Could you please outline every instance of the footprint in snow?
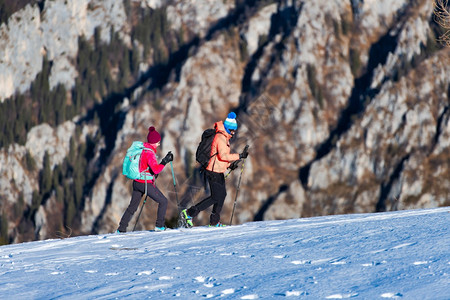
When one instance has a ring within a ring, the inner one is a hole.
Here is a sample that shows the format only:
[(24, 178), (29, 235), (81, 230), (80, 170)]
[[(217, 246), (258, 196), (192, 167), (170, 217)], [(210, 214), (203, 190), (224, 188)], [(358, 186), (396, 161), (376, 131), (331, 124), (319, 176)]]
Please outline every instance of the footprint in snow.
[(308, 260), (298, 260), (296, 261), (292, 261), (291, 263), (296, 265), (300, 265), (309, 264), (312, 262)]
[(235, 291), (235, 289), (231, 288), (223, 290), (221, 296), (229, 295), (234, 293)]
[(154, 270), (149, 270), (151, 271), (143, 271), (138, 273), (137, 275), (139, 276), (146, 275), (150, 275), (154, 273)]
[(241, 255), (238, 257), (243, 258), (251, 258), (256, 256), (254, 255)]
[(50, 275), (61, 275), (65, 273), (66, 272), (56, 271), (55, 272), (51, 272)]
[(399, 293), (384, 293), (380, 296), (383, 298), (401, 298), (403, 295)]
[(249, 294), (251, 295), (246, 295), (241, 297), (240, 299), (257, 299), (259, 298), (258, 295), (254, 294)]
[(203, 297), (208, 298), (212, 298), (215, 296), (212, 294), (205, 294), (207, 295), (203, 295)]
[(200, 283), (201, 283), (205, 282), (206, 278), (202, 276), (198, 276), (194, 278), (194, 280)]
[(235, 254), (234, 252), (228, 253), (230, 252), (224, 252), (226, 253), (221, 253), (218, 255), (223, 256), (231, 256)]
[(331, 295), (326, 297), (326, 299), (345, 299), (354, 297), (358, 296), (358, 293), (349, 293), (347, 294), (337, 294)]
[(195, 281), (198, 283), (203, 283), (204, 286), (208, 288), (211, 288), (219, 285), (221, 285), (214, 282), (215, 280), (214, 278), (210, 277), (207, 278), (202, 276), (198, 276), (194, 278), (194, 282)]
[(376, 266), (387, 263), (387, 261), (382, 261), (380, 262), (376, 262), (366, 263), (362, 264), (362, 266), (367, 267)]
[(279, 296), (292, 297), (298, 297), (303, 295), (307, 295), (307, 293), (303, 291), (298, 291), (292, 290), (294, 291), (288, 291), (284, 293), (276, 293), (275, 296)]
[[(230, 297), (230, 295), (235, 293), (237, 291), (233, 288), (229, 288), (222, 291), (220, 297)], [(241, 299), (257, 299), (259, 298), (257, 294), (247, 294), (249, 295), (245, 295), (241, 297), (239, 298)], [(246, 288), (245, 286), (240, 289), (246, 289), (247, 287)], [(240, 290), (239, 288), (238, 291)]]

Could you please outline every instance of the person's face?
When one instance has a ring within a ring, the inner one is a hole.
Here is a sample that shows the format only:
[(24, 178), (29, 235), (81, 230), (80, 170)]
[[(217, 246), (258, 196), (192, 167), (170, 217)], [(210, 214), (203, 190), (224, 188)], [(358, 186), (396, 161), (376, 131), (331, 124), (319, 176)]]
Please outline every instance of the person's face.
[(156, 149), (159, 145), (160, 147), (160, 141), (154, 144), (155, 146)]
[(230, 134), (233, 136), (235, 134), (235, 130), (230, 130)]

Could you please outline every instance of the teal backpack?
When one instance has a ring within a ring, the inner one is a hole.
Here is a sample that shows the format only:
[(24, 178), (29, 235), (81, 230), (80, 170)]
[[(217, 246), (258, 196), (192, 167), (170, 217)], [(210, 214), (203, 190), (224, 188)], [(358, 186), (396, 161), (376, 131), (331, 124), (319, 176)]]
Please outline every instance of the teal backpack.
[(148, 172), (149, 168), (139, 173), (139, 164), (141, 155), (143, 150), (149, 150), (153, 152), (153, 150), (149, 148), (144, 147), (144, 143), (139, 141), (134, 141), (128, 149), (125, 157), (123, 161), (123, 170), (122, 172), (127, 178), (135, 180), (135, 179), (146, 180), (152, 180), (153, 176)]

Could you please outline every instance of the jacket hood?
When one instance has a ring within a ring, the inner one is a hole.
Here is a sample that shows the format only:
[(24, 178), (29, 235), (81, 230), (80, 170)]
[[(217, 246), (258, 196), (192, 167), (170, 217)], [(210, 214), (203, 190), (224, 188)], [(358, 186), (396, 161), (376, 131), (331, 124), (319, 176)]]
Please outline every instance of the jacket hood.
[(233, 136), (226, 132), (223, 122), (224, 121), (219, 121), (214, 124), (214, 128), (215, 128), (217, 133), (221, 133), (225, 135), (228, 138), (226, 139), (230, 139)]

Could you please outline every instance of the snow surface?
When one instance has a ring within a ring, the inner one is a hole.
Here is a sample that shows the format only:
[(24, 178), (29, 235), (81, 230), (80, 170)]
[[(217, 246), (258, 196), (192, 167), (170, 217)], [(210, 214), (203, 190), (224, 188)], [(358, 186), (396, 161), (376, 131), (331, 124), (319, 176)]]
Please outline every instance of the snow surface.
[(387, 213), (344, 215), (275, 221), (255, 222), (222, 228), (199, 227), (158, 232), (143, 231), (120, 234), (75, 237), (59, 240), (49, 240), (2, 246), (0, 250), (0, 299), (140, 299), (144, 298), (159, 299), (175, 298), (184, 299), (211, 298), (238, 299), (260, 299), (288, 297), (306, 299), (341, 299), (345, 298), (366, 299), (400, 298), (407, 299), (450, 299), (450, 241), (449, 237), (450, 207), (432, 209), (391, 212)]

